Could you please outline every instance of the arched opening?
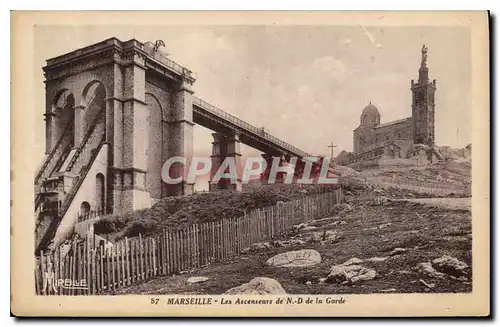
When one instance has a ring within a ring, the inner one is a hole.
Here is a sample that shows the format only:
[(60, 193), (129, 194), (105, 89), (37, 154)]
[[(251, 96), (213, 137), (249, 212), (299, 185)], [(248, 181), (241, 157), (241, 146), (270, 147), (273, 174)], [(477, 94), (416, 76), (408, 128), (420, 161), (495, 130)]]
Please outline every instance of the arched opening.
[(162, 109), (160, 104), (156, 97), (148, 93), (146, 95), (146, 100), (148, 112), (147, 117), (148, 136), (147, 151), (147, 164), (146, 187), (152, 198), (159, 199), (162, 197), (162, 184), (161, 171), (163, 163), (162, 160), (162, 154), (163, 152), (162, 147), (163, 142)]
[(85, 216), (89, 214), (91, 210), (91, 206), (90, 206), (89, 202), (85, 201), (83, 201), (80, 206), (80, 214), (81, 216)]
[(99, 214), (103, 214), (105, 210), (105, 179), (104, 174), (100, 173), (96, 175), (96, 205), (96, 209), (98, 213)]
[(75, 102), (74, 95), (69, 90), (65, 89), (58, 92), (54, 99), (52, 109), (52, 117), (53, 121), (52, 126), (52, 134), (53, 136), (52, 141), (54, 147), (60, 141), (71, 145), (69, 146), (74, 146), (74, 110)]
[[(92, 81), (85, 87), (82, 96), (82, 107), (83, 107), (81, 120), (83, 137), (96, 126), (104, 128), (105, 119), (99, 119), (103, 109), (105, 110), (105, 105), (106, 91), (104, 86), (101, 82), (97, 81)], [(103, 114), (102, 117), (106, 117)]]

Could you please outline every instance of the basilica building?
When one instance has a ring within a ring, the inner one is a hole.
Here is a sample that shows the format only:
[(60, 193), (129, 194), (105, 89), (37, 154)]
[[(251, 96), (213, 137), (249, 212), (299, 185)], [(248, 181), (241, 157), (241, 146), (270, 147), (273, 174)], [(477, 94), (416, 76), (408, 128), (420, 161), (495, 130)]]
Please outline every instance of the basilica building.
[(366, 160), (373, 160), (384, 156), (392, 158), (408, 158), (423, 154), (430, 161), (440, 154), (434, 150), (435, 132), (435, 102), (436, 80), (430, 81), (427, 63), (427, 48), (424, 44), (421, 50), (421, 61), (417, 81), (411, 80), (412, 102), (411, 107), (412, 116), (406, 118), (381, 124), (381, 118), (378, 108), (370, 102), (363, 110), (360, 117), (360, 125), (353, 130), (353, 153), (343, 151), (335, 160), (340, 164), (348, 164)]

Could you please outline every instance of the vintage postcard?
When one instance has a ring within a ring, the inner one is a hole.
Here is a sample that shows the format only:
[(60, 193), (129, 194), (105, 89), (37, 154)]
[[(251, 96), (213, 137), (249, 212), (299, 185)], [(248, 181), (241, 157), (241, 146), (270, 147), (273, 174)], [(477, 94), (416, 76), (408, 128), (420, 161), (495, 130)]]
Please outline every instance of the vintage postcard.
[(12, 12), (12, 118), (11, 311), (16, 316), (395, 316), (486, 316), (490, 314), (489, 73), (489, 17), (487, 12)]

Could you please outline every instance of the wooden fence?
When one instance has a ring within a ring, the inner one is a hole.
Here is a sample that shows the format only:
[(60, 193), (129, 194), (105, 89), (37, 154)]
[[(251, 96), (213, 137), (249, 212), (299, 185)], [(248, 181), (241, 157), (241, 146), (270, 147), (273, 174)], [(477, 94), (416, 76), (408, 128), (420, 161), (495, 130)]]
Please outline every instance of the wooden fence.
[(280, 202), (273, 206), (262, 209), (256, 209), (241, 217), (221, 220), (193, 225), (181, 230), (164, 230), (158, 235), (125, 239), (110, 246), (102, 242), (95, 244), (95, 239), (91, 234), (85, 240), (61, 247), (50, 253), (42, 254), (36, 259), (35, 275), (36, 293), (43, 295), (91, 295), (110, 291), (144, 281), (156, 276), (166, 276), (206, 266), (216, 262), (222, 262), (237, 255), (245, 248), (256, 242), (272, 239), (292, 228), (295, 224), (326, 216), (333, 205), (342, 202), (343, 196), (342, 188), (325, 193), (312, 195), (286, 203)]

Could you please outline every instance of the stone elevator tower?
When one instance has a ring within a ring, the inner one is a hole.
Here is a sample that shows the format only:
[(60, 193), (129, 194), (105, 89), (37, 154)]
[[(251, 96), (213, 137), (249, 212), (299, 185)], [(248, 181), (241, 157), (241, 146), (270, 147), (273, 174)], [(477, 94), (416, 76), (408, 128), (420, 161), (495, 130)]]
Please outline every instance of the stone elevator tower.
[(424, 144), (429, 146), (433, 146), (435, 141), (435, 102), (436, 80), (429, 82), (427, 62), (427, 48), (424, 44), (420, 53), (422, 54), (418, 80), (415, 84), (414, 80), (411, 81), (412, 98), (412, 135), (413, 143), (418, 144)]
[[(192, 157), (193, 141), (193, 84), (195, 79), (190, 70), (172, 61), (150, 42), (142, 43), (133, 39), (125, 42), (113, 38), (48, 60), (44, 68), (46, 95), (46, 155), (43, 165), (35, 180), (35, 188), (40, 190), (43, 180), (58, 178), (58, 188), (66, 190), (58, 195), (60, 215), (80, 210), (80, 204), (109, 213), (117, 214), (149, 207), (162, 197), (190, 194), (193, 190), (193, 185), (188, 183), (186, 174), (181, 168), (172, 167), (171, 175), (183, 176), (182, 183), (169, 185), (162, 182), (161, 173), (163, 164), (169, 157), (182, 156), (188, 160)], [(96, 192), (95, 179), (99, 177), (99, 192)]]

